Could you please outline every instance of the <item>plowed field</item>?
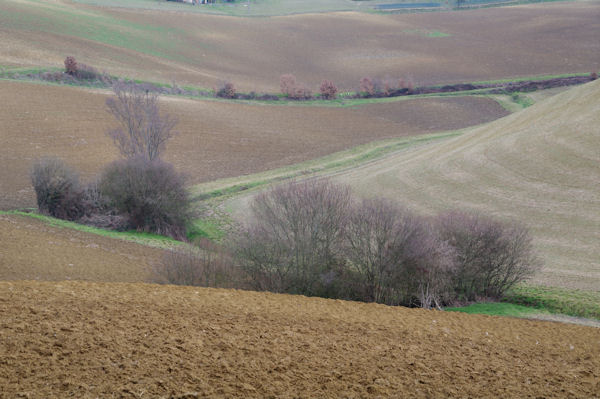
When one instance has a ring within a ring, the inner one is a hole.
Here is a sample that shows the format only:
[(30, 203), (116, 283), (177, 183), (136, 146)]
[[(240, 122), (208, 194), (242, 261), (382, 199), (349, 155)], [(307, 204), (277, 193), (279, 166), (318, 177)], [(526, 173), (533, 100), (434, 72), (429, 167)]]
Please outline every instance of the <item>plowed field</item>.
[(34, 398), (159, 397), (182, 398), (210, 397), (347, 398), (373, 397), (450, 398), (566, 398), (595, 398), (600, 391), (600, 329), (555, 323), (391, 307), (305, 297), (229, 290), (119, 283), (47, 282), (0, 282), (0, 384), (3, 398), (24, 397)]
[[(486, 98), (464, 97), (405, 100), (387, 104), (373, 104), (354, 108), (252, 105), (211, 101), (198, 101), (176, 98), (164, 98), (165, 110), (179, 118), (178, 135), (169, 142), (166, 159), (188, 175), (191, 184), (267, 170), (315, 158), (358, 145), (381, 139), (422, 134), (480, 124), (497, 118), (507, 113), (498, 103)], [(4, 81), (0, 83), (0, 183), (0, 209), (31, 206), (35, 206), (29, 175), (33, 160), (43, 156), (59, 156), (78, 169), (85, 178), (90, 178), (118, 155), (111, 141), (105, 133), (114, 123), (104, 104), (107, 94), (91, 92), (74, 88)]]
[(66, 55), (72, 55), (82, 62), (121, 76), (212, 87), (221, 79), (230, 79), (243, 90), (278, 91), (280, 74), (292, 73), (316, 91), (322, 79), (331, 79), (344, 90), (355, 90), (363, 76), (401, 78), (411, 78), (417, 85), (506, 78), (531, 75), (588, 72), (600, 69), (600, 6), (598, 2), (570, 2), (484, 9), (471, 11), (392, 15), (384, 15), (349, 12), (262, 18), (244, 18), (203, 15), (195, 13), (98, 8), (62, 0), (43, 2), (28, 0), (5, 0), (0, 3), (0, 65), (43, 66), (60, 67)]
[(64, 228), (54, 227), (35, 219), (16, 215), (0, 215), (0, 280), (82, 280), (124, 282), (152, 282), (151, 268), (160, 258), (162, 251), (157, 249), (129, 242)]

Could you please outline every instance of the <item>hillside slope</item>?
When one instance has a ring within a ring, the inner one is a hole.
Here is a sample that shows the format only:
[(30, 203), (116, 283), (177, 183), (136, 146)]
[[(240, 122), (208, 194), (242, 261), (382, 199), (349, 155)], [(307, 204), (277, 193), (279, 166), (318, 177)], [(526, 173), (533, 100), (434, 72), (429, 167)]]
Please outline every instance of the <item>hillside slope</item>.
[(544, 322), (423, 310), (295, 296), (230, 290), (136, 284), (64, 282), (0, 282), (0, 397), (59, 398), (70, 397), (177, 398), (224, 397), (332, 398), (397, 397), (425, 398), (570, 397), (591, 398), (600, 391), (600, 330), (596, 328)]
[(417, 84), (435, 84), (561, 73), (587, 73), (600, 68), (600, 41), (600, 6), (598, 2), (570, 2), (487, 9), (459, 12), (388, 15), (348, 12), (265, 18), (241, 18), (191, 13), (92, 7), (69, 1), (3, 0), (0, 4), (0, 65), (61, 67), (66, 55), (73, 55), (80, 61), (119, 76), (196, 85), (212, 88), (221, 80), (228, 79), (244, 90), (278, 91), (280, 74), (292, 73), (315, 90), (323, 79), (332, 79), (342, 90), (356, 90), (362, 77), (410, 78)]
[[(163, 109), (178, 118), (177, 134), (167, 145), (166, 159), (187, 175), (191, 184), (267, 170), (312, 159), (376, 140), (435, 132), (480, 124), (508, 114), (499, 104), (489, 98), (475, 97), (421, 98), (384, 104), (369, 104), (352, 108), (250, 104), (216, 101), (194, 100), (178, 97), (162, 97)], [(44, 156), (58, 156), (79, 170), (85, 179), (92, 177), (109, 162), (117, 158), (118, 154), (106, 131), (114, 126), (114, 119), (106, 110), (105, 101), (109, 93), (70, 87), (18, 82), (0, 81), (0, 144), (0, 210), (36, 206), (28, 172), (34, 160)]]
[(159, 249), (135, 243), (66, 228), (61, 228), (33, 218), (18, 215), (0, 214), (0, 280), (39, 280), (43, 281), (82, 280), (120, 282), (148, 282), (154, 280), (153, 267), (160, 261), (163, 251)]
[(503, 218), (521, 221), (531, 228), (536, 245), (546, 265), (534, 282), (550, 285), (600, 290), (600, 80), (554, 96), (524, 110), (472, 130), (454, 139), (399, 154), (338, 176), (339, 181), (352, 185), (359, 194), (367, 196), (379, 195), (397, 200), (413, 208), (428, 213), (454, 208), (475, 210)]

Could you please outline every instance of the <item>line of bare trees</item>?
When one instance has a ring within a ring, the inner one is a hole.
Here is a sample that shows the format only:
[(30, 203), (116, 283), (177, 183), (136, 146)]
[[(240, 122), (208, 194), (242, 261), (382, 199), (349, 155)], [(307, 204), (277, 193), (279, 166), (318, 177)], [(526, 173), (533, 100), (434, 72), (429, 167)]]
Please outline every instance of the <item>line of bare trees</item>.
[[(390, 201), (379, 199), (356, 200), (347, 187), (320, 180), (280, 185), (254, 198), (248, 223), (222, 248), (204, 246), (196, 251), (187, 249), (168, 254), (157, 270), (160, 282), (207, 285), (212, 281), (220, 286), (364, 301), (429, 308), (453, 303), (474, 301), (483, 298), (499, 299), (515, 284), (532, 275), (539, 266), (527, 229), (519, 224), (499, 221), (486, 216), (455, 211), (444, 213), (432, 218), (422, 217)], [(210, 262), (206, 261), (207, 253), (213, 253)]]

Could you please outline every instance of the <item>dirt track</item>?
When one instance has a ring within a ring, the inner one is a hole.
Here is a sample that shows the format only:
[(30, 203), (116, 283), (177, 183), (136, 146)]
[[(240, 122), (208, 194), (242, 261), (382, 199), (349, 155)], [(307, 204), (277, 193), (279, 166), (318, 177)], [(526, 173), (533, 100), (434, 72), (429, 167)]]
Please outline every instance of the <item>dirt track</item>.
[(418, 310), (296, 296), (197, 288), (133, 284), (64, 282), (56, 283), (26, 282), (1, 282), (0, 287), (0, 383), (4, 391), (1, 398), (26, 397), (32, 398), (159, 397), (276, 397), (287, 398), (342, 397), (486, 398), (509, 397), (563, 397), (595, 398), (600, 391), (600, 329), (555, 323)]
[[(311, 159), (379, 139), (422, 134), (480, 124), (503, 116), (507, 113), (498, 103), (486, 98), (464, 97), (413, 99), (386, 104), (374, 104), (352, 108), (252, 105), (210, 101), (196, 101), (178, 98), (164, 98), (165, 109), (179, 118), (178, 135), (168, 143), (166, 159), (188, 175), (190, 184), (267, 170)], [(0, 143), (0, 209), (35, 206), (29, 175), (33, 159), (44, 156), (59, 156), (78, 169), (84, 178), (90, 178), (118, 155), (112, 143), (105, 133), (114, 123), (105, 106), (106, 94), (92, 93), (82, 89), (5, 81), (0, 83)]]

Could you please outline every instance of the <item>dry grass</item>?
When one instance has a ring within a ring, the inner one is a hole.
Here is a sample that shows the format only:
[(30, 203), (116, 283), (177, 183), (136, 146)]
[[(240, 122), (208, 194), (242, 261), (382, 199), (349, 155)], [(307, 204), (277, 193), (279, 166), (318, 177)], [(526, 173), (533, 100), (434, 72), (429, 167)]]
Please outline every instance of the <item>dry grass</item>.
[[(281, 74), (291, 73), (315, 90), (323, 79), (330, 79), (342, 90), (355, 90), (362, 76), (401, 78), (409, 78), (419, 85), (562, 73), (587, 72), (600, 69), (600, 41), (600, 4), (596, 2), (573, 2), (475, 10), (471, 11), (392, 15), (369, 14), (350, 12), (263, 18), (245, 18), (203, 15), (194, 13), (99, 8), (61, 0), (46, 2), (27, 0), (6, 0), (0, 3), (0, 65), (61, 66), (66, 55), (73, 55), (80, 61), (117, 75), (167, 82), (174, 81), (212, 88), (222, 79), (231, 80), (240, 90), (277, 91)], [(434, 31), (447, 36), (433, 37), (425, 33)]]
[(421, 398), (571, 397), (592, 398), (600, 389), (600, 344), (598, 329), (557, 323), (392, 307), (380, 305), (231, 290), (137, 284), (62, 282), (0, 282), (0, 384), (4, 397), (56, 398), (71, 397), (151, 397), (194, 398), (204, 397), (285, 398), (313, 397), (326, 398), (402, 397)]
[[(167, 144), (166, 159), (188, 175), (191, 184), (267, 170), (312, 159), (376, 140), (429, 133), (435, 131), (470, 126), (495, 119), (507, 113), (498, 104), (486, 98), (464, 97), (413, 99), (391, 103), (367, 105), (350, 108), (329, 107), (252, 105), (213, 101), (198, 101), (179, 98), (164, 98), (163, 103), (167, 111), (179, 117), (180, 123), (175, 129), (180, 133)], [(60, 157), (82, 172), (84, 178), (90, 178), (118, 155), (110, 139), (105, 135), (105, 131), (115, 125), (104, 104), (107, 93), (91, 92), (76, 88), (2, 81), (0, 85), (0, 119), (3, 125), (0, 135), (0, 209), (35, 206), (35, 200), (29, 177), (29, 171), (35, 158), (52, 155)]]
[(534, 283), (570, 288), (598, 290), (600, 286), (600, 170), (600, 80), (554, 96), (524, 110), (470, 131), (456, 138), (405, 152), (340, 175), (338, 180), (352, 185), (358, 194), (367, 196), (378, 195), (395, 199), (409, 206), (428, 213), (450, 208), (470, 209), (499, 217), (522, 221), (530, 227), (546, 267), (534, 278)]

